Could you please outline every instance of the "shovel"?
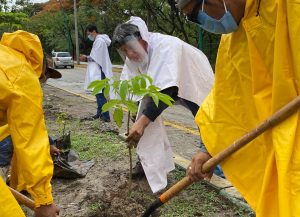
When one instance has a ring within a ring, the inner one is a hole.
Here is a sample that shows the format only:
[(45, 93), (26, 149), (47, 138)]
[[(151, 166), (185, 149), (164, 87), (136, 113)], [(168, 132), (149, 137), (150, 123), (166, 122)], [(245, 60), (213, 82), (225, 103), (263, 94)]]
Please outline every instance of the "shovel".
[[(229, 156), (253, 140), (267, 130), (276, 125), (290, 116), (300, 107), (300, 96), (298, 96), (276, 112), (270, 117), (258, 125), (256, 128), (244, 135), (224, 150), (213, 157), (203, 164), (202, 168), (202, 172), (206, 173), (212, 170), (221, 162)], [(158, 208), (178, 194), (181, 191), (193, 183), (189, 178), (190, 177), (185, 177), (178, 182), (165, 192), (157, 199), (151, 204), (143, 214), (142, 217), (148, 217)]]

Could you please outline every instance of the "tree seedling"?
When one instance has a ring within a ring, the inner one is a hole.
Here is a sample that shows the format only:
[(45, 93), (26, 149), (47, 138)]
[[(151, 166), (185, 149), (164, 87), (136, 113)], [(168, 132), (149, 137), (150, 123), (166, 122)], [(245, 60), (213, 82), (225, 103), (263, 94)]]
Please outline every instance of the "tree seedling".
[[(124, 114), (124, 110), (128, 112), (127, 120), (126, 124), (127, 128), (127, 136), (129, 133), (129, 125), (132, 114), (137, 114), (138, 106), (136, 102), (136, 98), (140, 100), (148, 96), (152, 98), (156, 106), (158, 106), (160, 101), (168, 105), (168, 106), (172, 106), (174, 101), (171, 97), (158, 91), (161, 90), (154, 85), (151, 77), (145, 74), (141, 74), (132, 78), (129, 80), (119, 80), (115, 78), (111, 79), (106, 78), (102, 80), (98, 80), (94, 81), (90, 84), (88, 88), (93, 90), (93, 94), (95, 95), (103, 90), (104, 95), (107, 99), (111, 91), (116, 97), (107, 101), (102, 108), (102, 112), (112, 110), (113, 114), (113, 118), (118, 127), (121, 128), (123, 121)], [(131, 155), (132, 144), (128, 144), (129, 156), (130, 163), (129, 186), (129, 194), (131, 193), (132, 175), (132, 153)]]
[(58, 124), (59, 125), (60, 131), (62, 134), (63, 137), (65, 134), (66, 118), (67, 120), (68, 114), (64, 112), (62, 112), (58, 114), (56, 120), (56, 121)]

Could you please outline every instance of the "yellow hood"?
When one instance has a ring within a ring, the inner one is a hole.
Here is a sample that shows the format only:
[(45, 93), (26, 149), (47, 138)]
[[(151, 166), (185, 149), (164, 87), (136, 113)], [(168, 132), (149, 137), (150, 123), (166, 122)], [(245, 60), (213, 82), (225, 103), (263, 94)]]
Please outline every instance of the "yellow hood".
[(4, 33), (1, 40), (1, 44), (11, 48), (19, 52), (23, 53), (27, 60), (29, 62), (39, 78), (42, 72), (43, 62), (43, 51), (40, 40), (39, 40), (38, 36), (31, 33), (20, 30), (12, 33)]

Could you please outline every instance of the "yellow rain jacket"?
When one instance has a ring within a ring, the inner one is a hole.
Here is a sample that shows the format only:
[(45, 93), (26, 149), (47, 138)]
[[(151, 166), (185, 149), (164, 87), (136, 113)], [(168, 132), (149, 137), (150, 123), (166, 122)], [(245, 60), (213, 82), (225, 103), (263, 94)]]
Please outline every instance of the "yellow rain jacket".
[[(196, 117), (196, 121), (201, 131), (202, 138), (209, 152), (214, 155), (221, 151), (244, 134), (255, 128), (260, 122), (267, 118), (298, 95), (300, 82), (300, 0), (261, 0), (259, 15), (256, 16), (259, 0), (247, 0), (245, 14), (236, 32), (222, 37), (217, 59), (215, 84), (211, 92), (201, 107)], [(300, 216), (300, 133), (299, 110), (279, 125), (268, 131), (231, 156), (221, 164), (226, 176), (244, 197), (256, 213), (257, 217), (274, 217), (279, 216), (283, 217)]]
[[(11, 184), (17, 191), (24, 190), (29, 192), (33, 198), (37, 206), (53, 203), (52, 192), (50, 181), (53, 173), (53, 163), (50, 155), (48, 135), (45, 124), (42, 106), (42, 92), (39, 80), (42, 70), (43, 54), (41, 44), (39, 38), (35, 35), (22, 31), (18, 31), (13, 33), (4, 33), (0, 43), (0, 138), (6, 137), (9, 131), (12, 138), (14, 149), (14, 153), (12, 165), (12, 171)], [(2, 179), (0, 182), (0, 217), (23, 216), (23, 214), (17, 215), (14, 208), (16, 204), (13, 198), (7, 195), (7, 188)], [(12, 209), (2, 208), (11, 206)]]

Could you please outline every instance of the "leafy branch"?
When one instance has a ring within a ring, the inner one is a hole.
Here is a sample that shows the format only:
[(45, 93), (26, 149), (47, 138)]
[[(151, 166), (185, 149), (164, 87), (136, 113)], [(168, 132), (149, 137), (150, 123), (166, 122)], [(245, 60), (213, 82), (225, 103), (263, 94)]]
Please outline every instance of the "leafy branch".
[(94, 81), (89, 85), (89, 89), (93, 89), (93, 93), (94, 95), (98, 93), (103, 90), (104, 96), (107, 98), (111, 89), (114, 94), (119, 98), (115, 99), (111, 99), (106, 103), (102, 106), (102, 111), (105, 112), (114, 108), (113, 115), (114, 120), (119, 128), (122, 126), (122, 122), (124, 114), (124, 107), (132, 114), (136, 113), (138, 108), (136, 103), (134, 99), (137, 98), (141, 99), (149, 95), (153, 100), (156, 106), (158, 107), (160, 100), (169, 106), (171, 106), (174, 101), (171, 97), (158, 91), (161, 90), (154, 85), (151, 77), (143, 74), (136, 76), (129, 80), (118, 80), (114, 79), (111, 83), (110, 79), (106, 78), (102, 80), (98, 80)]

